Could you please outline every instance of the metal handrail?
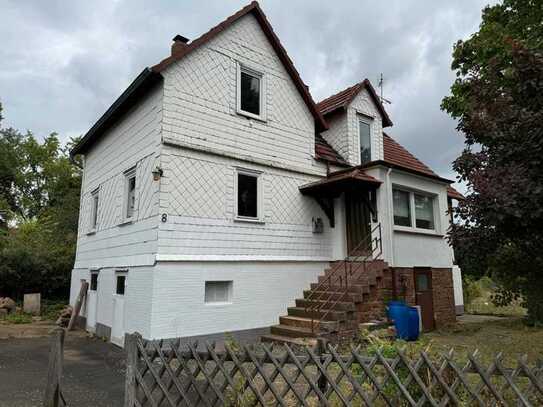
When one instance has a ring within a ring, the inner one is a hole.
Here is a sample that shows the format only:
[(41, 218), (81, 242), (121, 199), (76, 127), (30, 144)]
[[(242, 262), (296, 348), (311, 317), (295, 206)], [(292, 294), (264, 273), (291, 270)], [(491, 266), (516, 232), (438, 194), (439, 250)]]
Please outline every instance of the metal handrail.
[[(331, 303), (326, 312), (317, 319), (322, 320), (333, 310), (335, 305), (345, 298), (349, 291), (349, 282), (350, 278), (353, 274), (353, 263), (361, 263), (364, 272), (366, 266), (366, 262), (371, 259), (377, 259), (382, 253), (382, 237), (381, 224), (379, 223), (372, 228), (368, 236), (354, 248), (341, 264), (341, 261), (333, 267), (326, 278), (313, 289), (306, 298), (307, 304), (304, 310), (311, 315), (311, 329), (314, 333), (316, 316), (321, 310)], [(321, 303), (320, 300), (327, 292), (326, 288), (336, 284), (341, 287), (345, 287), (338, 298), (334, 300), (327, 299)], [(359, 255), (356, 254), (358, 250), (368, 248), (369, 245), (369, 252)], [(355, 268), (355, 272), (360, 269)], [(378, 235), (373, 237), (374, 233)]]

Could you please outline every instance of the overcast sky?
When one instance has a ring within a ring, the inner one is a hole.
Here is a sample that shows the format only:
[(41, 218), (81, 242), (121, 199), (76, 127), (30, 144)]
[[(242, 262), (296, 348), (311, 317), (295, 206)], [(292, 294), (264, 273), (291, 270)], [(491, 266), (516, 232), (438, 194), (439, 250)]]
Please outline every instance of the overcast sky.
[[(75, 0), (69, 1), (12, 1), (0, 0), (0, 99), (4, 109), (5, 124), (22, 130), (30, 129), (40, 137), (56, 130), (64, 140), (71, 136), (84, 134), (145, 66), (153, 65), (169, 54), (171, 40), (177, 32), (192, 40), (249, 2), (220, 0), (208, 1)], [(395, 125), (387, 132), (441, 175), (454, 178), (450, 163), (462, 149), (462, 138), (455, 130), (455, 124), (439, 107), (442, 98), (447, 94), (455, 75), (450, 69), (452, 45), (459, 39), (466, 38), (478, 28), (482, 8), (491, 0), (383, 0), (379, 1), (361, 0), (338, 1), (318, 0), (261, 0), (260, 4), (316, 101), (366, 78), (376, 86), (381, 72), (385, 77), (384, 96), (393, 102), (385, 107)]]

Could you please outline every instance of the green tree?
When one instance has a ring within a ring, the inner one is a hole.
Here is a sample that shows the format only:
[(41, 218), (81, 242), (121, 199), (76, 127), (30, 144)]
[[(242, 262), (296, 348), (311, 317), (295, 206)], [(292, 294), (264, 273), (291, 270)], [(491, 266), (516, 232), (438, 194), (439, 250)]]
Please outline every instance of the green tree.
[(458, 121), (458, 128), (465, 137), (465, 149), (453, 165), (470, 191), (466, 199), (454, 210), (460, 223), (452, 228), (450, 235), (463, 271), (475, 276), (489, 274), (500, 283), (502, 289), (496, 299), (498, 304), (505, 304), (521, 296), (528, 309), (529, 321), (536, 323), (543, 322), (543, 208), (543, 46), (543, 1), (505, 0), (501, 4), (484, 8), (480, 29), (467, 40), (458, 42), (454, 47), (452, 68), (457, 72), (457, 78), (451, 88), (451, 95), (442, 100), (442, 108)]
[(13, 128), (0, 128), (0, 293), (18, 297), (26, 291), (38, 291), (46, 295), (66, 295), (69, 284), (70, 271), (73, 265), (77, 235), (81, 173), (80, 167), (69, 159), (69, 149), (76, 140), (72, 140), (63, 147), (56, 134), (49, 135), (41, 142), (30, 132), (23, 134)]

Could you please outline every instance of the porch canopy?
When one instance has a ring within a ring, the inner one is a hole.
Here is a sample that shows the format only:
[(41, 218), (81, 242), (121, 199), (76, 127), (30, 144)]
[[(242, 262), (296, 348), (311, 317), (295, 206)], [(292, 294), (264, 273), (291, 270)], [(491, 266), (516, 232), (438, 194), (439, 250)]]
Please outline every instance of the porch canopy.
[(365, 190), (370, 192), (370, 198), (365, 202), (368, 206), (375, 220), (377, 216), (375, 191), (383, 182), (367, 174), (361, 168), (355, 167), (331, 173), (325, 178), (318, 181), (303, 185), (299, 187), (300, 192), (304, 195), (313, 197), (319, 204), (329, 219), (331, 228), (335, 226), (334, 209), (334, 199), (339, 197), (343, 193), (355, 190)]

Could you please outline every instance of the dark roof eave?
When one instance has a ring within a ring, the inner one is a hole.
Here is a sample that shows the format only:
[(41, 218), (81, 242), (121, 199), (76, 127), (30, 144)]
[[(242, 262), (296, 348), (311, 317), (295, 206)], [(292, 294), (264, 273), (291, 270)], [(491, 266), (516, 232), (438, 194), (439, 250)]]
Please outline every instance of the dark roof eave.
[(79, 154), (84, 154), (96, 139), (106, 130), (115, 123), (117, 119), (125, 113), (147, 93), (147, 91), (162, 80), (162, 75), (153, 71), (149, 68), (145, 68), (99, 119), (74, 147), (70, 152), (70, 156), (73, 157)]
[(423, 177), (432, 179), (449, 184), (456, 182), (436, 175), (429, 174), (421, 171), (419, 171), (399, 165), (382, 160), (375, 160), (359, 166), (357, 167), (362, 169), (369, 168), (377, 166), (382, 166), (395, 169)]

